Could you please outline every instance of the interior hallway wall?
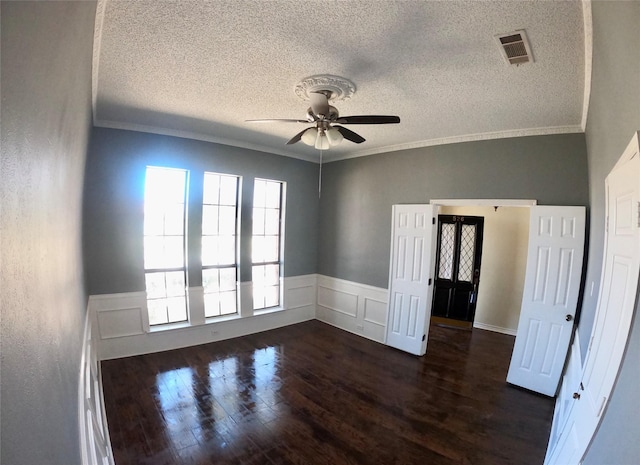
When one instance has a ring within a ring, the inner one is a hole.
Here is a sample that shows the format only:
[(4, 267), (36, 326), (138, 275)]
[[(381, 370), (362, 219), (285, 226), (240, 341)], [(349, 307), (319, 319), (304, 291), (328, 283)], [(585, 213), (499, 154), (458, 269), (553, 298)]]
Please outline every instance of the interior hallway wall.
[(520, 314), (526, 269), (530, 210), (523, 207), (500, 207), (496, 210), (490, 206), (468, 206), (462, 207), (442, 206), (439, 213), (463, 216), (479, 216), (484, 218), (484, 227), (480, 281), (474, 322), (516, 332)]
[(9, 465), (27, 464), (72, 465), (80, 463), (80, 448), (78, 418), (78, 385), (86, 300), (83, 281), (81, 223), (81, 211), (84, 164), (91, 122), (91, 67), (95, 2), (59, 1), (1, 2), (1, 24), (2, 148), (0, 194), (1, 266), (0, 283), (2, 303), (1, 338), (1, 463)]

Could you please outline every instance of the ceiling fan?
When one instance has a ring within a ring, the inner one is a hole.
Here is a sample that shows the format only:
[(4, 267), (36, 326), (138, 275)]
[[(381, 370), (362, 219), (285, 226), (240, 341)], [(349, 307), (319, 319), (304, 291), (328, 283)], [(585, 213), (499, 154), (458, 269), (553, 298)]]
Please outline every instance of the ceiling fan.
[(389, 124), (400, 123), (399, 116), (376, 115), (340, 116), (338, 110), (328, 102), (333, 98), (333, 92), (329, 90), (319, 89), (308, 92), (311, 105), (307, 111), (306, 119), (263, 119), (247, 120), (247, 122), (256, 122), (260, 123), (277, 122), (310, 123), (314, 125), (303, 130), (290, 139), (286, 144), (291, 145), (300, 141), (319, 150), (325, 150), (340, 143), (344, 139), (360, 144), (366, 139), (341, 124)]

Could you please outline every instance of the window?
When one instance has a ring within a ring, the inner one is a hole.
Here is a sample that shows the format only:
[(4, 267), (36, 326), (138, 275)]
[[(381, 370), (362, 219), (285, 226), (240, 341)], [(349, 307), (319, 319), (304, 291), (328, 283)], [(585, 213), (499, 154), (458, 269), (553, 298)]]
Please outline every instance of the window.
[(256, 179), (254, 186), (253, 217), (252, 258), (253, 309), (262, 309), (280, 305), (281, 243), (282, 200), (284, 187), (282, 182)]
[(147, 167), (146, 172), (144, 202), (144, 263), (149, 321), (150, 325), (156, 325), (187, 321), (186, 292), (185, 235), (187, 171), (178, 169), (151, 167)]
[(237, 307), (238, 247), (237, 235), (239, 178), (235, 176), (205, 172), (203, 188), (202, 241), (202, 279), (204, 291), (205, 318), (237, 313)]

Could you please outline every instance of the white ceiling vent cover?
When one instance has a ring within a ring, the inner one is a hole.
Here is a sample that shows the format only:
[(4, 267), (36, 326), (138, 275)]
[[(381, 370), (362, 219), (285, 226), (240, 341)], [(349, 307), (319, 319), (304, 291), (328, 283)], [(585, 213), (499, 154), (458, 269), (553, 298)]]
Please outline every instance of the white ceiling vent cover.
[(506, 34), (502, 34), (495, 36), (499, 44), (503, 56), (508, 64), (515, 65), (534, 61), (525, 31), (523, 29)]

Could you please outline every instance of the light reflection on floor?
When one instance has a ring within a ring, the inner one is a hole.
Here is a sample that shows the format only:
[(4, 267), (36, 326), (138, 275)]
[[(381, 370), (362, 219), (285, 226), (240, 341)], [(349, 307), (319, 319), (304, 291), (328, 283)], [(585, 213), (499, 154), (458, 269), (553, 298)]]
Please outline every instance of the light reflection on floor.
[[(164, 420), (168, 437), (176, 448), (184, 447), (191, 439), (189, 432), (197, 442), (205, 442), (214, 438), (220, 438), (219, 446), (230, 436), (226, 434), (234, 427), (234, 422), (239, 422), (248, 417), (256, 418), (265, 423), (273, 420), (273, 412), (268, 408), (278, 402), (278, 391), (282, 385), (282, 381), (278, 375), (281, 365), (279, 347), (265, 347), (250, 353), (236, 354), (210, 362), (207, 368), (208, 376), (202, 376), (192, 367), (177, 368), (157, 374), (156, 383), (158, 406)], [(203, 385), (203, 380), (208, 380), (208, 385)]]

